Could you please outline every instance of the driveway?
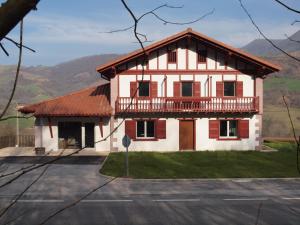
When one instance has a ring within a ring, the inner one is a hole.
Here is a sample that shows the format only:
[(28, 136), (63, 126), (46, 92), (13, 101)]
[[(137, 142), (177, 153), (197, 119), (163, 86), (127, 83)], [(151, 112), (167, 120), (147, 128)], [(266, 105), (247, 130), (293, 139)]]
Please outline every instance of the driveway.
[[(112, 179), (102, 176), (98, 173), (100, 165), (105, 157), (82, 157), (70, 158), (52, 165), (47, 169), (45, 173), (19, 200), (0, 220), (0, 224), (28, 224), (32, 225), (39, 224), (51, 214), (78, 200), (94, 189), (95, 191), (72, 207), (68, 208), (49, 220), (46, 224), (175, 224), (276, 224), (299, 224), (300, 218), (300, 179), (262, 179), (206, 180), (146, 180), (116, 179), (100, 189), (96, 188)], [(29, 184), (42, 172), (43, 167), (21, 177), (12, 183), (0, 189), (0, 207), (4, 208)], [(28, 166), (32, 163), (39, 163), (36, 158), (2, 158), (0, 170), (4, 173)], [(0, 180), (2, 184), (10, 177), (7, 177)]]

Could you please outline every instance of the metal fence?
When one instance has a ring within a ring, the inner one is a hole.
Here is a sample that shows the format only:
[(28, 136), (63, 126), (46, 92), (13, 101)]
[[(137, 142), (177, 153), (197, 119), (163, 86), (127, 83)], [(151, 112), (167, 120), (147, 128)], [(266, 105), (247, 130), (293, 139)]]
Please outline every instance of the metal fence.
[[(34, 147), (35, 143), (35, 139), (34, 135), (19, 135), (19, 147)], [(0, 139), (0, 148), (11, 147), (12, 147), (16, 146), (17, 142), (17, 136), (1, 136)]]

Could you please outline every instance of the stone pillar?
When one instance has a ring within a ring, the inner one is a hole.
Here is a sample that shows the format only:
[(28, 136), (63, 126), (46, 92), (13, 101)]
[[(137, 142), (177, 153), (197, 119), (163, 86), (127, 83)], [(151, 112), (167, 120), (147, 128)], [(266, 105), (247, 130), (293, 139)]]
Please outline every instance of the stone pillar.
[(263, 78), (257, 77), (256, 76), (255, 83), (256, 87), (256, 91), (255, 96), (259, 97), (259, 111), (257, 115), (256, 116), (256, 121), (255, 126), (256, 132), (255, 130), (256, 136), (256, 150), (261, 150), (262, 148), (263, 140), (262, 136), (262, 132), (263, 126), (262, 128), (263, 110)]

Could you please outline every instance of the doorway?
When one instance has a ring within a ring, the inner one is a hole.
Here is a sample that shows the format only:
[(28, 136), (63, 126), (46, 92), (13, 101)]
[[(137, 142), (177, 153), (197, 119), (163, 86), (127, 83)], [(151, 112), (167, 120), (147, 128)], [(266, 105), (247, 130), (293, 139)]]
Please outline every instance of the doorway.
[(195, 146), (195, 137), (194, 120), (180, 120), (179, 123), (179, 150), (193, 150), (195, 149), (194, 144)]
[(94, 132), (94, 127), (95, 127), (94, 123), (85, 123), (85, 146), (88, 148), (93, 148), (95, 147)]

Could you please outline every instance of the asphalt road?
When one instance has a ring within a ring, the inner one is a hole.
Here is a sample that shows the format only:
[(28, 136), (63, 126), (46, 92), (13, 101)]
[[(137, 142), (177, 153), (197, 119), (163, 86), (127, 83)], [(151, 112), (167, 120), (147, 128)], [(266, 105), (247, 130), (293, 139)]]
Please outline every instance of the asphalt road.
[[(300, 224), (300, 180), (294, 179), (254, 180), (246, 179), (224, 180), (143, 180), (117, 179), (97, 190), (76, 204), (66, 209), (49, 220), (46, 224), (61, 224), (65, 225), (88, 224), (201, 224), (232, 224), (244, 225), (267, 224), (277, 225)], [(0, 219), (0, 224), (27, 224), (32, 225), (39, 224), (52, 214), (77, 201), (92, 190), (111, 180), (98, 174), (99, 166), (104, 158), (98, 157), (78, 157), (65, 160), (50, 166), (43, 175)], [(44, 169), (43, 168), (22, 176), (10, 184), (0, 189), (0, 206), (2, 210), (14, 200)], [(34, 163), (40, 163), (37, 158), (2, 158), (0, 162), (0, 173), (4, 174), (22, 167), (30, 166)], [(13, 177), (0, 178), (0, 185), (5, 182)]]

